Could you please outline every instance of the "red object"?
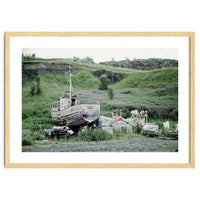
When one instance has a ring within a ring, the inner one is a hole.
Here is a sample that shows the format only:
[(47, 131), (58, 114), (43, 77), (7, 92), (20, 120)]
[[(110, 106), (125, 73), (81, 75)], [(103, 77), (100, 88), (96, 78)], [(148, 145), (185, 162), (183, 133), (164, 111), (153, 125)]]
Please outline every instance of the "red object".
[(119, 121), (120, 120), (125, 120), (120, 116), (118, 117), (114, 117), (114, 119)]

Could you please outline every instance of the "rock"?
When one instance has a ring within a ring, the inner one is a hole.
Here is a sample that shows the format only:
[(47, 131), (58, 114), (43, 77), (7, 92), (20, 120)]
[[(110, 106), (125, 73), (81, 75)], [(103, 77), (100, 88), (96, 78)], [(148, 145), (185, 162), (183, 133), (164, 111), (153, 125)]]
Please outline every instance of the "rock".
[(112, 124), (113, 130), (117, 130), (122, 131), (127, 133), (131, 133), (133, 129), (131, 125), (126, 121), (125, 120), (123, 121), (116, 121)]
[(111, 118), (103, 116), (100, 116), (98, 120), (98, 127), (102, 127), (100, 128), (107, 127), (112, 127), (114, 131), (115, 130), (124, 131), (124, 132), (129, 133), (133, 132), (133, 129), (139, 126), (142, 128), (143, 128), (145, 122), (145, 118), (131, 118), (120, 120), (117, 119), (119, 118)]
[(111, 127), (102, 127), (102, 131), (103, 130), (109, 133), (109, 134), (113, 134), (113, 128)]
[(166, 136), (176, 138), (178, 138), (178, 133), (176, 132), (177, 133), (173, 132), (170, 132), (166, 134)]
[(35, 140), (35, 144), (41, 144), (48, 143), (48, 140), (41, 140), (43, 141), (39, 140)]
[(144, 135), (151, 136), (158, 136), (158, 125), (152, 124), (150, 123), (146, 123), (148, 124), (145, 124), (142, 130), (142, 134)]
[(113, 83), (117, 82), (123, 79), (124, 77), (125, 79), (125, 75), (121, 73), (111, 72), (113, 71), (102, 70), (98, 70), (93, 72), (94, 76), (98, 77), (99, 79), (101, 76), (101, 75), (105, 74), (112, 84)]
[(132, 126), (133, 128), (137, 126), (137, 121), (133, 118), (129, 118), (124, 121), (128, 122), (126, 123)]
[(114, 131), (115, 130), (118, 130), (123, 131), (127, 133), (130, 133), (134, 131), (132, 130), (138, 126), (138, 124), (141, 128), (143, 127), (145, 122), (145, 118), (130, 118), (122, 120), (118, 120), (118, 118), (111, 118), (103, 116), (100, 116), (98, 120), (98, 127), (102, 127), (100, 128), (107, 127), (112, 127)]
[(125, 120), (126, 122), (130, 124), (133, 128), (136, 128), (136, 126), (140, 125), (138, 126), (143, 127), (145, 122), (145, 118), (129, 118)]
[(48, 140), (42, 140), (42, 144), (47, 143), (48, 143)]
[(115, 122), (115, 119), (103, 116), (100, 116), (98, 122), (98, 126), (101, 127), (111, 127), (112, 123)]
[(72, 131), (69, 127), (65, 126), (55, 126), (49, 129), (44, 129), (43, 131), (45, 135), (46, 136), (57, 137), (61, 137), (70, 135), (74, 134), (73, 129)]
[(50, 129), (44, 129), (43, 131), (46, 136), (51, 136), (51, 134), (53, 130), (52, 128)]

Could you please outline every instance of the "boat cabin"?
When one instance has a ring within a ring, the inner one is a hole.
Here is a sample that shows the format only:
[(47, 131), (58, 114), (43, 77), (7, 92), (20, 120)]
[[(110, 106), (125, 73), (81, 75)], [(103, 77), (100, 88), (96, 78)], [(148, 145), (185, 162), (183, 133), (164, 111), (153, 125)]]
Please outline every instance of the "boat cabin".
[(78, 100), (76, 95), (74, 95), (73, 97), (72, 95), (71, 101), (69, 97), (61, 97), (59, 101), (55, 102), (52, 103), (52, 109), (58, 108), (57, 109), (61, 110), (69, 108), (78, 104)]

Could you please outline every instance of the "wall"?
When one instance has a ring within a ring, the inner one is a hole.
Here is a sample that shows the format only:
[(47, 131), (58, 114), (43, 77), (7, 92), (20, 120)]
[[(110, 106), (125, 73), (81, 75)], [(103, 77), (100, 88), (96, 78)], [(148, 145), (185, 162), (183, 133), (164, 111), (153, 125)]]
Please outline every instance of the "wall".
[[(199, 187), (200, 181), (200, 162), (199, 155), (200, 151), (199, 120), (199, 114), (198, 116), (200, 95), (197, 90), (200, 80), (197, 75), (200, 74), (199, 66), (200, 62), (199, 56), (200, 52), (199, 46), (200, 44), (199, 38), (200, 32), (199, 19), (200, 15), (199, 10), (198, 1), (192, 0), (188, 1), (172, 0), (163, 1), (155, 0), (147, 1), (141, 0), (135, 1), (131, 0), (117, 1), (112, 0), (108, 1), (104, 0), (98, 1), (88, 0), (80, 1), (76, 0), (72, 1), (60, 0), (54, 1), (40, 0), (30, 1), (20, 0), (16, 1), (8, 0), (3, 0), (0, 6), (0, 36), (1, 40), (0, 55), (0, 65), (1, 69), (0, 78), (0, 97), (1, 106), (0, 125), (1, 129), (0, 142), (0, 196), (2, 200), (18, 199), (22, 200), (29, 199), (88, 199), (152, 199), (156, 200), (161, 199), (200, 199)], [(4, 141), (3, 116), (4, 112), (3, 108), (4, 60), (4, 32), (8, 31), (196, 31), (196, 37), (196, 125), (196, 169), (4, 169)]]

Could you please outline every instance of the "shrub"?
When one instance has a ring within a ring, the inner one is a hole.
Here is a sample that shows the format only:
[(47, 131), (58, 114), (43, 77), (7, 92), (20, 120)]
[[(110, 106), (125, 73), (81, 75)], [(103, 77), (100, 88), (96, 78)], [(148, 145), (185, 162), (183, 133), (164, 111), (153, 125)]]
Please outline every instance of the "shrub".
[(111, 88), (109, 88), (108, 91), (108, 95), (111, 101), (113, 99), (114, 95), (113, 89)]
[(31, 145), (33, 140), (32, 136), (29, 134), (25, 134), (27, 135), (22, 135), (22, 146)]
[(110, 81), (109, 80), (105, 74), (103, 74), (102, 76), (101, 74), (100, 80), (99, 89), (102, 90), (107, 90), (108, 88), (109, 83)]
[(32, 97), (35, 93), (35, 84), (33, 83), (31, 87), (30, 92), (30, 93)]
[(36, 87), (36, 93), (38, 96), (41, 92), (40, 78), (39, 76), (38, 76), (36, 79), (37, 84)]
[(112, 131), (114, 132), (114, 136), (116, 139), (120, 138), (124, 136), (124, 132), (122, 131), (116, 130)]
[(142, 130), (143, 127), (139, 124), (137, 124), (136, 129), (135, 128), (136, 133), (140, 134)]
[(170, 119), (176, 121), (178, 120), (178, 109), (174, 109), (170, 108), (166, 109), (167, 108), (150, 108), (152, 109), (148, 109), (148, 116), (153, 119)]
[(44, 140), (45, 138), (44, 134), (40, 132), (36, 132), (34, 135), (34, 139), (37, 140)]
[(32, 84), (30, 91), (31, 96), (35, 95), (35, 94), (39, 95), (40, 94), (42, 90), (41, 91), (40, 78), (38, 75), (36, 78), (36, 86), (34, 82)]
[(80, 132), (78, 133), (80, 134), (78, 134), (81, 139), (81, 140), (86, 141), (103, 141), (112, 139), (112, 135), (101, 129), (90, 129), (88, 130), (84, 130)]

